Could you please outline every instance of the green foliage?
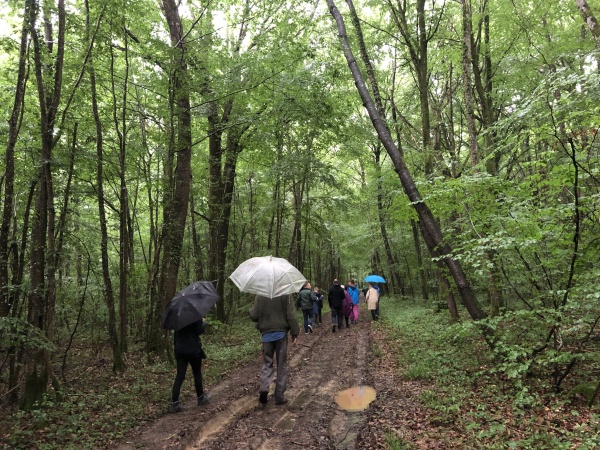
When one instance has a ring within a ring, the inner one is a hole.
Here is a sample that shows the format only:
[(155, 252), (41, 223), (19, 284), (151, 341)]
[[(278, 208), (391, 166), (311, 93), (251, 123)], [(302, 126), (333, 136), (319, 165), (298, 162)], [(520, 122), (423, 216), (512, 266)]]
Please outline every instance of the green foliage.
[[(134, 426), (165, 413), (169, 400), (175, 369), (159, 359), (147, 359), (138, 347), (128, 355), (128, 371), (115, 377), (111, 372), (109, 349), (103, 349), (96, 355), (76, 354), (68, 366), (67, 376), (74, 379), (64, 386), (64, 402), (54, 403), (48, 395), (38, 407), (30, 411), (16, 411), (0, 419), (0, 433), (3, 437), (1, 443), (15, 449), (37, 448), (50, 450), (59, 449), (86, 449), (109, 447), (111, 441), (122, 437)], [(202, 337), (208, 358), (203, 366), (204, 382), (209, 389), (235, 368), (258, 356), (260, 352), (260, 338), (250, 320), (239, 322), (228, 334), (224, 329), (218, 333), (210, 332)], [(195, 399), (193, 383), (184, 383), (181, 400)], [(93, 372), (94, 383), (88, 382)]]
[[(383, 326), (397, 352), (399, 373), (408, 380), (417, 380), (421, 388), (420, 400), (428, 410), (427, 417), (438, 426), (462, 430), (469, 448), (513, 448), (526, 449), (549, 448), (593, 448), (598, 442), (600, 427), (597, 417), (585, 404), (576, 401), (570, 392), (565, 391), (559, 395), (549, 392), (548, 382), (539, 377), (540, 372), (564, 363), (561, 353), (551, 353), (531, 359), (533, 348), (524, 343), (543, 330), (530, 327), (537, 322), (530, 313), (519, 312), (488, 321), (486, 325), (493, 327), (499, 338), (495, 352), (490, 352), (483, 340), (477, 324), (470, 322), (451, 324), (448, 316), (433, 313), (431, 308), (390, 298), (386, 305)], [(388, 436), (389, 445), (403, 445), (396, 436)], [(584, 381), (588, 376), (581, 372), (577, 377)], [(595, 385), (587, 383), (587, 393)], [(579, 386), (574, 389), (582, 392), (586, 389)]]
[(19, 318), (5, 317), (0, 317), (0, 347), (7, 349), (18, 349), (22, 348), (31, 351), (41, 351), (39, 350), (53, 351), (56, 347), (39, 328), (35, 327)]

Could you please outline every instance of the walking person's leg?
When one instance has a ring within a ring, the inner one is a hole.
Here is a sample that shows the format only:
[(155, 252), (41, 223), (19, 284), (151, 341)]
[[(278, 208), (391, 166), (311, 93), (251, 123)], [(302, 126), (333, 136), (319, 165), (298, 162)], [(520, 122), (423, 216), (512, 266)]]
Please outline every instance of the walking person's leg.
[(342, 312), (342, 308), (337, 311), (337, 325), (338, 329), (341, 329), (343, 327), (343, 323), (344, 317)]
[(194, 379), (194, 383), (197, 396), (198, 406), (208, 403), (208, 395), (205, 395), (203, 387), (203, 381), (201, 369), (202, 365), (202, 360), (200, 356), (189, 357), (189, 363), (193, 373)]
[(287, 386), (287, 354), (288, 338), (286, 333), (285, 337), (275, 342), (275, 348), (277, 363), (277, 376), (274, 395), (276, 405), (277, 404), (283, 404), (287, 402), (285, 398), (285, 393)]
[(332, 332), (335, 332), (338, 324), (337, 311), (336, 309), (332, 307), (331, 310), (331, 316), (332, 328)]
[(170, 412), (178, 412), (182, 410), (181, 406), (179, 402), (180, 392), (182, 384), (185, 378), (188, 362), (188, 358), (183, 356), (176, 356), (177, 371), (175, 379), (173, 384), (172, 391), (172, 402), (170, 408)]
[(377, 319), (379, 317), (380, 309), (380, 302), (378, 299), (376, 306), (375, 315)]
[(309, 330), (309, 310), (302, 309), (303, 318), (303, 322), (304, 330), (305, 334), (308, 334)]
[(274, 362), (275, 342), (263, 342), (263, 364), (261, 372), (260, 381), (260, 387), (259, 389), (260, 393), (259, 400), (261, 404), (267, 404), (267, 396), (271, 382), (273, 378), (274, 370)]

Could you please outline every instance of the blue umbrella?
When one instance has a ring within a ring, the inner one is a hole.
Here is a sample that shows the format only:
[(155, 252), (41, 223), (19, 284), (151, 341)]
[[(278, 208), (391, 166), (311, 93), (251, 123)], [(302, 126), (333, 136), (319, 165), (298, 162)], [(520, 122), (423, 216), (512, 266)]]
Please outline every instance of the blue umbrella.
[(364, 283), (365, 282), (386, 283), (386, 280), (382, 277), (378, 275), (369, 275), (364, 279)]

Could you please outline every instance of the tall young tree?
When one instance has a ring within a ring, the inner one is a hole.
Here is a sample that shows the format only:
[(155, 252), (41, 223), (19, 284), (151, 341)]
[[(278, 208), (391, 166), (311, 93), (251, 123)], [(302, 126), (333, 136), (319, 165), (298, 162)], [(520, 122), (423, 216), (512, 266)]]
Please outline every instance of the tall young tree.
[(14, 193), (15, 171), (15, 148), (22, 117), (27, 77), (26, 67), (29, 38), (29, 23), (32, 9), (36, 7), (34, 0), (26, 0), (24, 7), (24, 17), (21, 31), (17, 75), (15, 86), (15, 95), (8, 125), (8, 139), (5, 156), (4, 191), (2, 218), (0, 229), (0, 318), (8, 315), (10, 306), (9, 277), (8, 262), (9, 256), (8, 251), (11, 231), (10, 227), (13, 216), (15, 198)]
[[(411, 175), (390, 134), (380, 113), (367, 88), (352, 51), (346, 31), (344, 20), (336, 6), (333, 0), (327, 0), (330, 12), (336, 22), (343, 51), (354, 79), (359, 94), (381, 141), (390, 156), (405, 192), (412, 203), (425, 229), (438, 249), (454, 280), (462, 300), (473, 319), (480, 320), (487, 316), (479, 305), (472, 288), (460, 263), (452, 255), (452, 249), (449, 244), (445, 242), (443, 234), (435, 218), (419, 192)], [(486, 329), (486, 334), (489, 338), (489, 330)]]
[(172, 92), (172, 109), (175, 123), (172, 127), (169, 152), (175, 156), (176, 166), (165, 170), (173, 177), (166, 181), (167, 189), (163, 198), (163, 222), (161, 235), (162, 259), (157, 291), (158, 296), (153, 313), (149, 342), (151, 348), (158, 350), (165, 349), (166, 342), (161, 337), (159, 320), (162, 309), (176, 293), (178, 273), (181, 259), (186, 220), (188, 215), (189, 200), (191, 181), (191, 154), (192, 142), (190, 94), (188, 67), (188, 57), (186, 37), (177, 3), (173, 0), (162, 0), (162, 7), (167, 22), (173, 51), (171, 57), (170, 85)]
[[(102, 121), (100, 116), (94, 62), (94, 58), (90, 56), (88, 71), (90, 78), (91, 102), (92, 110), (95, 126), (96, 156), (96, 186), (100, 232), (100, 239), (101, 263), (104, 287), (103, 291), (108, 311), (108, 332), (113, 358), (113, 372), (120, 372), (125, 369), (122, 348), (119, 342), (119, 336), (117, 330), (114, 293), (109, 265), (109, 244), (104, 183), (104, 134)], [(90, 24), (90, 13), (89, 4), (86, 0), (86, 26), (89, 41), (91, 35)]]
[[(54, 12), (52, 5), (44, 3), (43, 19), (44, 29), (44, 44), (38, 34), (38, 4), (32, 4), (29, 13), (29, 24), (34, 53), (34, 66), (39, 104), (40, 128), (39, 180), (35, 203), (31, 234), (30, 274), (30, 288), (28, 296), (28, 323), (46, 335), (52, 323), (55, 291), (55, 262), (54, 233), (55, 229), (54, 198), (51, 162), (53, 149), (55, 145), (55, 124), (61, 99), (65, 43), (65, 18), (66, 14), (64, 0), (59, 0)], [(47, 389), (47, 383), (52, 374), (48, 351), (41, 349), (34, 352), (28, 360), (26, 371), (26, 384), (21, 406), (27, 409), (42, 399)], [(53, 26), (55, 19), (58, 24), (58, 31), (53, 35)], [(52, 60), (51, 64), (46, 63), (48, 58)], [(56, 43), (56, 53), (53, 52)]]

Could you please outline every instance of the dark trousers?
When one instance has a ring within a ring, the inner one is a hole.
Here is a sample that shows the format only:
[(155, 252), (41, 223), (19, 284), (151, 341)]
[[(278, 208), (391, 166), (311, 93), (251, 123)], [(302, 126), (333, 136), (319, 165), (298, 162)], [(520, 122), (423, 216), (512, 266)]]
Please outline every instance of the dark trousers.
[(176, 354), (177, 371), (172, 390), (172, 402), (178, 402), (179, 400), (180, 392), (182, 384), (185, 378), (188, 364), (191, 366), (193, 374), (196, 393), (198, 397), (203, 396), (203, 385), (201, 369), (202, 360), (200, 355), (188, 355)]
[(322, 324), (322, 311), (323, 307), (322, 305), (318, 305), (318, 312), (316, 316), (317, 323), (320, 325)]
[(277, 374), (275, 386), (274, 397), (276, 402), (285, 400), (285, 393), (287, 386), (287, 353), (288, 339), (287, 334), (284, 338), (273, 342), (263, 342), (263, 365), (260, 377), (260, 392), (268, 392), (275, 372), (274, 363), (276, 360), (277, 368)]
[(376, 310), (370, 310), (371, 314), (373, 320), (376, 320), (377, 319)]
[(342, 308), (337, 309), (333, 307), (331, 307), (331, 314), (332, 324), (335, 324), (339, 330), (343, 325), (343, 317)]

